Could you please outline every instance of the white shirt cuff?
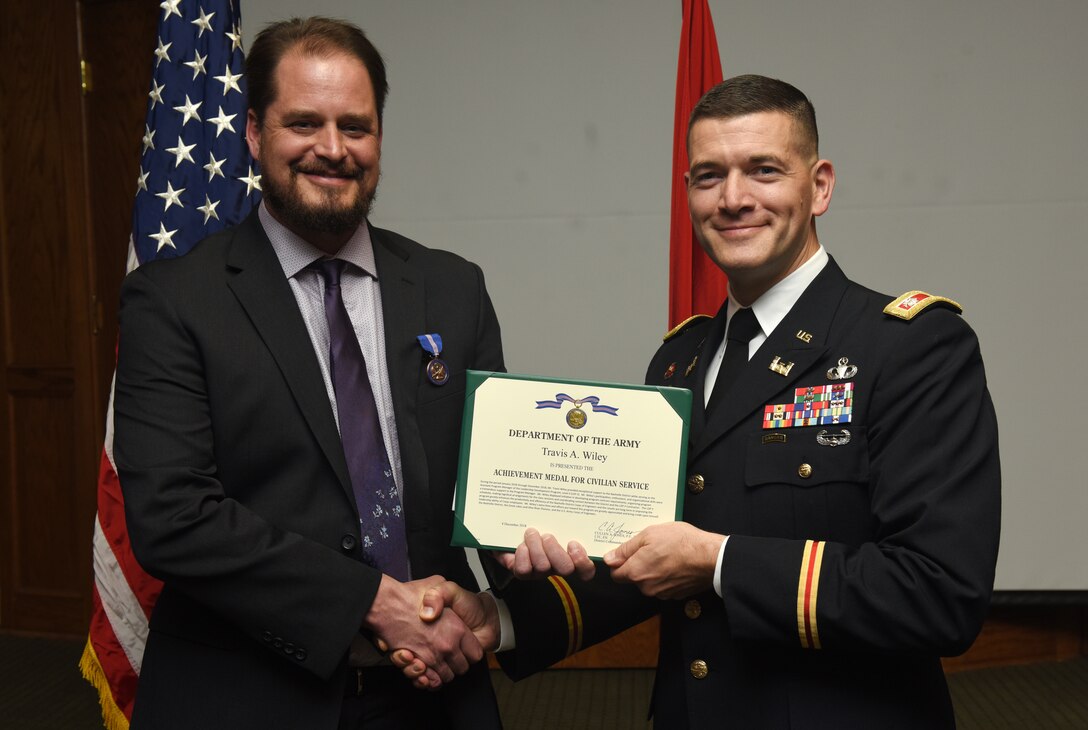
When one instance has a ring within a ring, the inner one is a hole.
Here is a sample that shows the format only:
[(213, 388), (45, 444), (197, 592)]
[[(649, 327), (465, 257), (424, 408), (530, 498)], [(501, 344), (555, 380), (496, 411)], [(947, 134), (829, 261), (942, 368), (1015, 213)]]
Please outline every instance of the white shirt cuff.
[(495, 603), (497, 609), (500, 625), (500, 629), (499, 644), (495, 651), (500, 652), (511, 650), (516, 648), (516, 641), (512, 619), (510, 611), (505, 601), (495, 596), (492, 590), (488, 589), (480, 594), (489, 596)]
[(717, 559), (715, 569), (713, 580), (713, 586), (715, 591), (719, 597), (723, 597), (721, 581), (721, 575), (725, 548), (729, 538), (728, 534), (724, 538), (721, 545)]

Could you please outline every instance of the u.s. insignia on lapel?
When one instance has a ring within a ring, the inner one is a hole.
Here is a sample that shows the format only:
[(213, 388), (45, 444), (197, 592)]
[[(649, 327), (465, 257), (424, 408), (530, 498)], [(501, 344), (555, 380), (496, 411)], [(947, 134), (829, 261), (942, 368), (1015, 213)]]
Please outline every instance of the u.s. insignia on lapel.
[(672, 378), (675, 373), (677, 368), (677, 362), (672, 362), (667, 368), (664, 373), (663, 376), (664, 379), (668, 379)]
[(765, 405), (762, 428), (769, 429), (848, 423), (852, 420), (853, 382), (795, 388), (794, 403)]

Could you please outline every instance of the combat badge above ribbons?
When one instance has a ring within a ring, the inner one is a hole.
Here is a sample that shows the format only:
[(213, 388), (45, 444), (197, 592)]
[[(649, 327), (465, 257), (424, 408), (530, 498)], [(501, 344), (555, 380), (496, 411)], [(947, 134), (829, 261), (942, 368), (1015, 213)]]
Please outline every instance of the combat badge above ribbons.
[(794, 403), (765, 405), (762, 428), (769, 429), (849, 423), (852, 418), (852, 407), (854, 382), (847, 382), (796, 388)]
[(849, 363), (849, 359), (845, 357), (840, 358), (836, 367), (828, 368), (827, 375), (828, 380), (837, 380), (852, 379), (857, 375), (858, 367)]

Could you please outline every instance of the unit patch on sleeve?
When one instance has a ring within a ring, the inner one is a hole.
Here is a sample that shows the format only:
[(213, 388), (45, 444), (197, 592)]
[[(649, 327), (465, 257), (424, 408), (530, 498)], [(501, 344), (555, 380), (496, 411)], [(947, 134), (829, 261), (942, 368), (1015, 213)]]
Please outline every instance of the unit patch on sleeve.
[(802, 387), (795, 389), (795, 398), (793, 403), (779, 404), (768, 404), (764, 408), (762, 429), (769, 429), (849, 423), (852, 418), (853, 382), (839, 383)]

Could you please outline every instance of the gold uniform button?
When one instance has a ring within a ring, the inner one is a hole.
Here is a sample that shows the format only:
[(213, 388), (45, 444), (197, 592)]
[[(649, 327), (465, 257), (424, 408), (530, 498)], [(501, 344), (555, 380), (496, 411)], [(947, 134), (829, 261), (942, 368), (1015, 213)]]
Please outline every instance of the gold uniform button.
[(800, 477), (804, 479), (810, 478), (813, 472), (813, 469), (811, 465), (807, 463), (802, 463), (798, 468), (797, 472)]
[(700, 659), (692, 662), (690, 666), (690, 672), (693, 677), (700, 680), (705, 678), (708, 674), (708, 666), (706, 662)]
[(695, 599), (691, 599), (686, 602), (684, 606), (684, 614), (690, 619), (697, 619), (701, 614), (702, 609), (699, 601)]
[(687, 479), (687, 487), (690, 492), (694, 494), (699, 494), (705, 489), (705, 478), (700, 474), (694, 474)]

